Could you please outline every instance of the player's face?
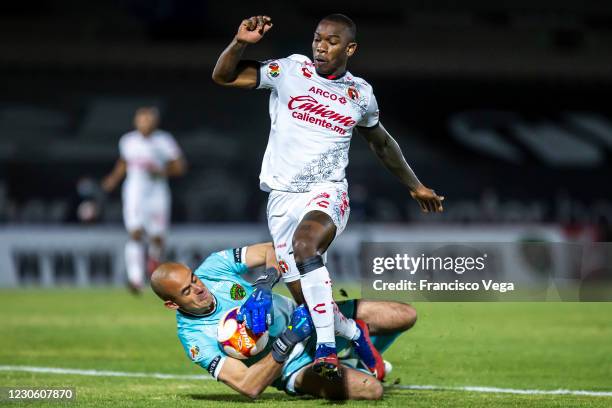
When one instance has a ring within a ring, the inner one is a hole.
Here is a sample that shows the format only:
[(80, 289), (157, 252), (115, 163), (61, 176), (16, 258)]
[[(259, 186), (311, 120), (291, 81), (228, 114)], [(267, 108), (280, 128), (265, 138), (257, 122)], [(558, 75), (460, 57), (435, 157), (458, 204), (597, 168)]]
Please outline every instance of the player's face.
[(184, 311), (197, 314), (203, 314), (210, 310), (213, 306), (214, 299), (211, 293), (199, 278), (192, 271), (184, 270), (189, 273), (182, 273), (180, 279), (176, 282), (177, 284), (174, 289), (174, 302)]
[(350, 34), (347, 27), (338, 23), (324, 20), (320, 22), (315, 31), (312, 45), (313, 57), (315, 68), (319, 74), (327, 75), (343, 73), (346, 69), (348, 58), (354, 54), (357, 44), (354, 42), (350, 41)]
[(141, 110), (136, 113), (134, 120), (134, 124), (137, 130), (141, 133), (146, 136), (152, 133), (156, 128), (158, 124), (158, 118), (156, 114), (148, 110)]

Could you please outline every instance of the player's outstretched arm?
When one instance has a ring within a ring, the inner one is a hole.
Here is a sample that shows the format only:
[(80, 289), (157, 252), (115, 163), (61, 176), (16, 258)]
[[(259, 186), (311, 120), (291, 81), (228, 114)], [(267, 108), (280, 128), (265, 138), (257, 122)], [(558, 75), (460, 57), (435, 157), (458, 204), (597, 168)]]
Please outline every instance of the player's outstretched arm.
[(127, 166), (126, 161), (120, 158), (117, 161), (113, 169), (110, 174), (103, 179), (101, 184), (104, 191), (108, 192), (112, 192), (125, 176), (127, 170)]
[(212, 78), (214, 82), (222, 86), (242, 88), (254, 88), (257, 83), (257, 71), (259, 68), (259, 63), (255, 61), (240, 60), (247, 45), (257, 43), (273, 25), (269, 16), (254, 16), (242, 21), (233, 40), (220, 55), (213, 71)]
[(445, 197), (439, 196), (433, 190), (426, 187), (419, 181), (416, 175), (406, 161), (398, 144), (386, 130), (380, 122), (379, 125), (372, 128), (358, 127), (358, 133), (362, 135), (368, 143), (371, 149), (381, 161), (385, 167), (400, 179), (400, 180), (410, 191), (411, 196), (418, 202), (423, 212), (443, 212), (442, 202)]
[(257, 334), (264, 333), (273, 322), (272, 288), (280, 280), (280, 273), (278, 268), (273, 244), (269, 242), (252, 245), (247, 247), (245, 263), (250, 268), (261, 266), (265, 264), (267, 270), (252, 283), (255, 290), (243, 304), (238, 311), (237, 317), (239, 321), (246, 321), (247, 327)]

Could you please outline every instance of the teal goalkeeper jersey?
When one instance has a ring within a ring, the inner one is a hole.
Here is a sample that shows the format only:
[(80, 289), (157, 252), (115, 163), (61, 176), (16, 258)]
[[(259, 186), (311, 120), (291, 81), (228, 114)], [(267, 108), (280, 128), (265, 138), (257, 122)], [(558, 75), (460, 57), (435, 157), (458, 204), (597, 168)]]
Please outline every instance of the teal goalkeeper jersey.
[[(220, 319), (231, 309), (241, 305), (254, 290), (250, 283), (243, 278), (243, 274), (249, 270), (243, 262), (247, 247), (224, 250), (211, 255), (193, 272), (207, 287), (216, 299), (216, 308), (206, 316), (194, 316), (177, 311), (176, 317), (179, 339), (187, 355), (191, 360), (205, 369), (216, 379), (226, 358), (231, 358), (222, 350), (217, 341), (217, 330)], [(289, 322), (291, 314), (295, 308), (295, 304), (291, 299), (277, 294), (273, 294), (274, 321), (269, 330), (269, 339), (265, 350), (253, 357), (243, 361), (246, 365), (250, 365), (267, 355), (275, 338), (282, 334)], [(292, 353), (295, 355), (290, 360), (297, 358), (299, 353)]]

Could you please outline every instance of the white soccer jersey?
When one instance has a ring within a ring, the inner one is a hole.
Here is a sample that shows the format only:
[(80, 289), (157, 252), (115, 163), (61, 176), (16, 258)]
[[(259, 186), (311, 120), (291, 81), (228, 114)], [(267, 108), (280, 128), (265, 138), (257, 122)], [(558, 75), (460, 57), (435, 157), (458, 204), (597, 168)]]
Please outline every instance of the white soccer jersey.
[(163, 170), (168, 162), (179, 158), (182, 154), (180, 148), (171, 134), (167, 132), (159, 130), (155, 130), (149, 137), (144, 137), (139, 131), (134, 131), (124, 134), (121, 138), (119, 144), (120, 155), (127, 165), (127, 176), (125, 182), (124, 189), (137, 191), (142, 194), (146, 194), (150, 190), (158, 186), (167, 184), (166, 178), (152, 177), (150, 173), (151, 170)]
[(271, 127), (268, 144), (264, 155), (260, 177), (260, 188), (265, 191), (277, 190), (292, 192), (306, 192), (323, 182), (334, 182), (345, 183), (345, 169), (348, 164), (348, 153), (354, 126), (371, 127), (377, 125), (379, 113), (372, 87), (364, 80), (354, 76), (348, 71), (342, 77), (332, 80), (321, 77), (315, 71), (314, 65), (306, 56), (294, 54), (289, 57), (262, 63), (259, 71), (257, 87), (271, 90), (269, 106)]

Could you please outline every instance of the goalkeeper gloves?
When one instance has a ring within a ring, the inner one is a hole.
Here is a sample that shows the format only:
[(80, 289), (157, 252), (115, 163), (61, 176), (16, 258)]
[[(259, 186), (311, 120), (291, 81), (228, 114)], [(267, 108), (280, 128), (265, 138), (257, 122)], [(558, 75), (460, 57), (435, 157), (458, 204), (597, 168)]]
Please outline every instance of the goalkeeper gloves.
[(307, 339), (312, 333), (314, 329), (314, 325), (311, 318), (308, 310), (305, 305), (299, 305), (292, 313), (290, 322), (283, 334), (277, 338), (273, 344), (271, 353), (275, 361), (281, 364), (288, 358), (294, 346), (299, 343)]
[(261, 334), (266, 331), (273, 321), (272, 288), (278, 282), (280, 275), (275, 268), (268, 268), (265, 273), (258, 278), (253, 285), (256, 289), (240, 308), (237, 314), (237, 319), (239, 322), (246, 321), (246, 327), (252, 330), (255, 335)]

